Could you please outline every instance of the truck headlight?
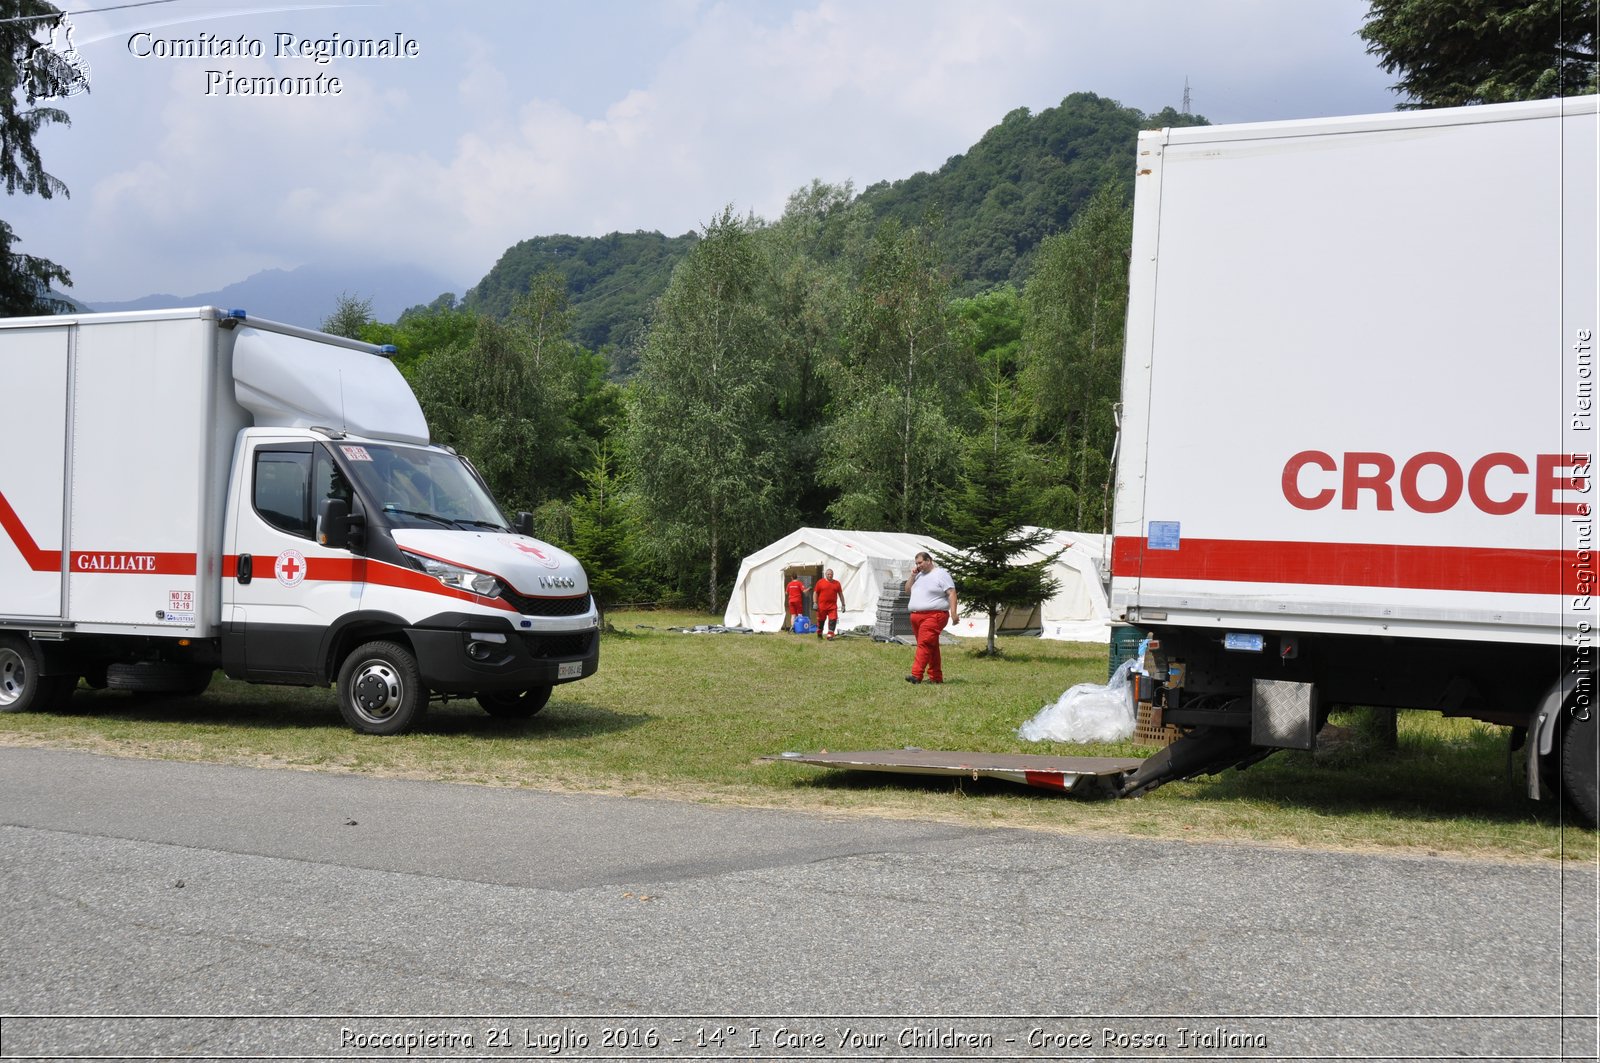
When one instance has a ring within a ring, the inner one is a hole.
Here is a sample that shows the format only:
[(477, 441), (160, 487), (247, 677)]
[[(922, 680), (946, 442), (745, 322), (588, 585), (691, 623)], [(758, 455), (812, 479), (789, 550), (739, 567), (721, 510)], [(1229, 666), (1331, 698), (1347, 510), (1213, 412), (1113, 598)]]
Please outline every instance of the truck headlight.
[(446, 587), (491, 598), (500, 596), (501, 587), (497, 579), (491, 575), (449, 564), (436, 559), (406, 552), (405, 556), (423, 572), (438, 579)]

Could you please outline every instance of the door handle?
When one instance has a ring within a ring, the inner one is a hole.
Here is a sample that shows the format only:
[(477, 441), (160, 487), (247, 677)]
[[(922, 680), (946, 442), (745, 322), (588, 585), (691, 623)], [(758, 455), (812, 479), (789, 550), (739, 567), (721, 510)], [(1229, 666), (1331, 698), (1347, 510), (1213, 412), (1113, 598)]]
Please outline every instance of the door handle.
[(253, 577), (253, 556), (247, 553), (238, 555), (236, 567), (236, 579), (239, 584), (249, 584)]

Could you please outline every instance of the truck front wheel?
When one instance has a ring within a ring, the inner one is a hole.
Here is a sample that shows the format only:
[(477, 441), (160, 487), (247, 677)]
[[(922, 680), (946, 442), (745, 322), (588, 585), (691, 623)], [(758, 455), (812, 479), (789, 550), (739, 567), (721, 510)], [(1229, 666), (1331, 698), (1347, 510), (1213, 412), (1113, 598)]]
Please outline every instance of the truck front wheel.
[(541, 686), (518, 692), (514, 691), (479, 694), (477, 699), (481, 707), (491, 716), (502, 719), (523, 719), (530, 718), (538, 713), (547, 705), (552, 693), (552, 686)]
[(1597, 763), (1597, 742), (1600, 738), (1600, 728), (1592, 707), (1582, 720), (1570, 715), (1566, 722), (1561, 751), (1561, 771), (1563, 787), (1570, 806), (1577, 810), (1590, 827), (1600, 826), (1600, 782), (1596, 782), (1600, 767)]
[(406, 648), (394, 642), (376, 641), (360, 646), (346, 658), (337, 680), (338, 703), (343, 719), (357, 732), (374, 735), (396, 735), (406, 731), (420, 718), (426, 703), (416, 659)]

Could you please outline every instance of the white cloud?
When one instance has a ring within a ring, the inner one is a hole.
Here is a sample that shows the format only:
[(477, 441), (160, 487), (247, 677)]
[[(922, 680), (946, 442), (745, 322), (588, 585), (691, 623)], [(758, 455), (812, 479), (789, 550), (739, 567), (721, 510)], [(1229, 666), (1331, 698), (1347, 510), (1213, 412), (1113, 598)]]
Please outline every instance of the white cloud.
[[(127, 298), (157, 289), (184, 292), (222, 286), (260, 268), (375, 257), (424, 265), (471, 284), (514, 242), (536, 235), (660, 229), (672, 235), (699, 226), (728, 203), (770, 217), (811, 178), (867, 184), (936, 168), (1016, 107), (1048, 108), (1073, 91), (1093, 91), (1147, 111), (1178, 102), (1186, 75), (1196, 83), (1197, 110), (1215, 119), (1271, 119), (1386, 107), (1345, 102), (1370, 99), (1385, 82), (1352, 36), (1365, 5), (1353, 0), (1288, 5), (1260, 0), (1173, 3), (1022, 0), (975, 5), (959, 0), (816, 0), (790, 7), (686, 0), (645, 10), (629, 5), (455, 5), (475, 17), (451, 17), (436, 6), (397, 0), (389, 7), (327, 13), (229, 19), (229, 30), (266, 37), (278, 29), (352, 36), (406, 29), (424, 43), (416, 61), (132, 61), (114, 33), (95, 57), (97, 85), (79, 128), (46, 144), (46, 159), (79, 193), (68, 209), (51, 211), (49, 247), (30, 247), (69, 266), (87, 298)], [(339, 97), (251, 98), (204, 96), (206, 67), (230, 68), (239, 76), (333, 73), (345, 83)], [(16, 226), (26, 239), (31, 203)], [(94, 150), (77, 140), (86, 125)]]

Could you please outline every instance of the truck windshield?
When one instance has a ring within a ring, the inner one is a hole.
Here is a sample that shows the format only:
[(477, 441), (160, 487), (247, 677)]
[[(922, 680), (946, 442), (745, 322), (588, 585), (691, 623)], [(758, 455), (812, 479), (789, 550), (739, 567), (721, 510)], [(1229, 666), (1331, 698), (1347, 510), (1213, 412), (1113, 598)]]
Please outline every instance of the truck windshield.
[(396, 445), (339, 443), (335, 445), (347, 470), (365, 499), (384, 513), (385, 521), (394, 527), (454, 527), (505, 530), (507, 525), (496, 504), (459, 458), (443, 451)]

